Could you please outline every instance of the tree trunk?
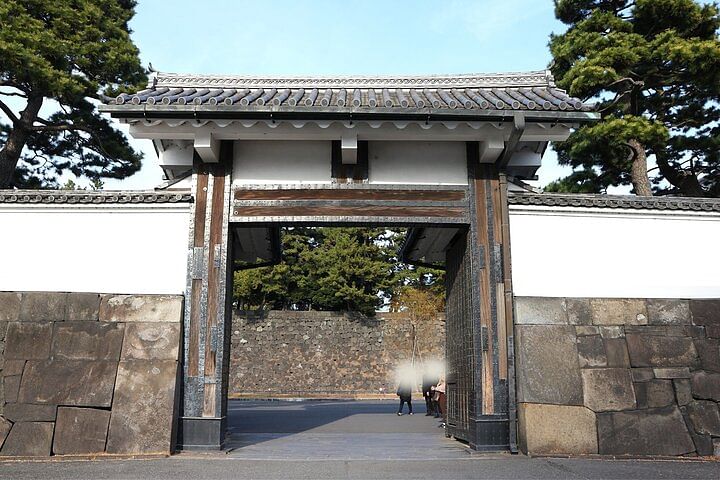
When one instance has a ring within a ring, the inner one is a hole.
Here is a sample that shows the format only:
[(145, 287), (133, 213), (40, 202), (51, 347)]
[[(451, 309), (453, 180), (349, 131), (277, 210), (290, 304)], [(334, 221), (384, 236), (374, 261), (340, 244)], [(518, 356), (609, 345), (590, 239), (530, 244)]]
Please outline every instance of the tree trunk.
[(653, 195), (648, 175), (647, 158), (645, 150), (642, 144), (637, 139), (631, 139), (626, 143), (631, 150), (630, 158), (632, 159), (631, 174), (631, 179), (634, 189), (634, 193), (639, 196), (651, 196)]
[(25, 108), (20, 115), (18, 122), (14, 124), (12, 129), (9, 133), (5, 145), (0, 152), (0, 189), (10, 187), (17, 164), (24, 148), (31, 133), (30, 128), (36, 119), (43, 102), (43, 96), (31, 96)]
[(682, 196), (693, 197), (703, 197), (708, 196), (708, 192), (704, 189), (695, 175), (685, 170), (678, 170), (672, 167), (667, 160), (662, 154), (657, 154), (656, 159), (658, 166), (660, 172), (668, 182), (677, 188)]

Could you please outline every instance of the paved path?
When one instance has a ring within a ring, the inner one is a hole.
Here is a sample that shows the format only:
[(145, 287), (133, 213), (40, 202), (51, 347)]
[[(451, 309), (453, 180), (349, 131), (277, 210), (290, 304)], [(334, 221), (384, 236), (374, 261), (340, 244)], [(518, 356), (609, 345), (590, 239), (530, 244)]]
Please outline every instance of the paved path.
[(285, 460), (370, 460), (374, 459), (393, 460), (466, 458), (470, 452), (465, 444), (446, 438), (438, 420), (427, 416), (424, 404), (415, 406), (415, 415), (396, 416), (397, 404), (392, 401), (375, 400), (371, 401), (352, 401), (260, 402), (234, 401), (229, 405), (229, 455), (235, 458)]
[(230, 405), (229, 427), (232, 432), (229, 451), (204, 454), (186, 453), (167, 458), (124, 460), (102, 459), (92, 461), (70, 460), (49, 460), (29, 462), (0, 462), (0, 479), (24, 480), (29, 479), (150, 479), (155, 480), (212, 479), (359, 479), (374, 478), (407, 480), (414, 478), (451, 479), (678, 479), (720, 480), (720, 462), (529, 458), (523, 455), (471, 453), (462, 443), (446, 438), (434, 419), (421, 415), (396, 417), (394, 402), (255, 402), (233, 401)]

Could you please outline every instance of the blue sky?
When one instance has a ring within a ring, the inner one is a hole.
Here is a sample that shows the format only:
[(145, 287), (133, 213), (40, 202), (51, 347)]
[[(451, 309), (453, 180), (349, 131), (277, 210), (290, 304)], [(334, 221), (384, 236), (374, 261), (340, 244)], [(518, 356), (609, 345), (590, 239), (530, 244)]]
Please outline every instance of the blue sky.
[[(138, 46), (144, 63), (152, 62), (154, 68), (160, 71), (190, 73), (316, 75), (425, 74), (520, 71), (544, 69), (551, 59), (547, 45), (550, 32), (563, 32), (564, 26), (554, 18), (552, 0), (387, 0), (383, 1), (371, 0), (254, 0), (139, 0), (136, 15), (131, 24), (133, 39)], [(141, 172), (125, 180), (106, 182), (106, 188), (151, 188), (161, 182), (161, 174), (154, 152), (148, 141), (135, 142), (147, 155)], [(549, 149), (539, 173), (542, 185), (562, 175), (564, 171), (556, 165), (554, 153)]]

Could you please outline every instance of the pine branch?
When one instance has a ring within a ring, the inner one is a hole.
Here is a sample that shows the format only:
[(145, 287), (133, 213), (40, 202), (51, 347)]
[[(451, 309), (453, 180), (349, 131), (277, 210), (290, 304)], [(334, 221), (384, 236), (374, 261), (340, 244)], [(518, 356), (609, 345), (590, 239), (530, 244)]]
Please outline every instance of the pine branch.
[(27, 98), (27, 95), (23, 93), (14, 92), (10, 92), (0, 91), (0, 95), (5, 96), (15, 96), (23, 98)]
[(39, 117), (35, 120), (43, 124), (42, 126), (34, 125), (29, 128), (32, 131), (36, 131), (40, 132), (44, 131), (65, 132), (81, 131), (90, 135), (96, 142), (100, 153), (107, 158), (115, 158), (106, 151), (101, 140), (93, 129), (85, 126), (67, 123), (52, 123)]
[(0, 110), (2, 110), (10, 119), (14, 125), (16, 125), (21, 122), (20, 121), (20, 120), (8, 106), (1, 100), (0, 101)]

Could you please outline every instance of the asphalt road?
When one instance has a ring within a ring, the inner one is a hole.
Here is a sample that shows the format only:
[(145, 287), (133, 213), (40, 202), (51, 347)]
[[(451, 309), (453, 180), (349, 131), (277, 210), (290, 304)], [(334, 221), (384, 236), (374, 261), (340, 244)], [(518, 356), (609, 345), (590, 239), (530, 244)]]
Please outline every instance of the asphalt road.
[(228, 451), (204, 454), (184, 453), (167, 458), (121, 460), (117, 459), (81, 460), (56, 459), (40, 461), (0, 462), (0, 479), (153, 479), (277, 479), (356, 479), (375, 478), (408, 480), (414, 478), (455, 479), (679, 479), (720, 480), (720, 462), (689, 460), (680, 461), (618, 460), (591, 458), (529, 458), (522, 455), (474, 453), (461, 443), (445, 437), (436, 420), (423, 415), (424, 411), (417, 404), (418, 415), (397, 417), (395, 402), (259, 402), (231, 401), (230, 406)]

